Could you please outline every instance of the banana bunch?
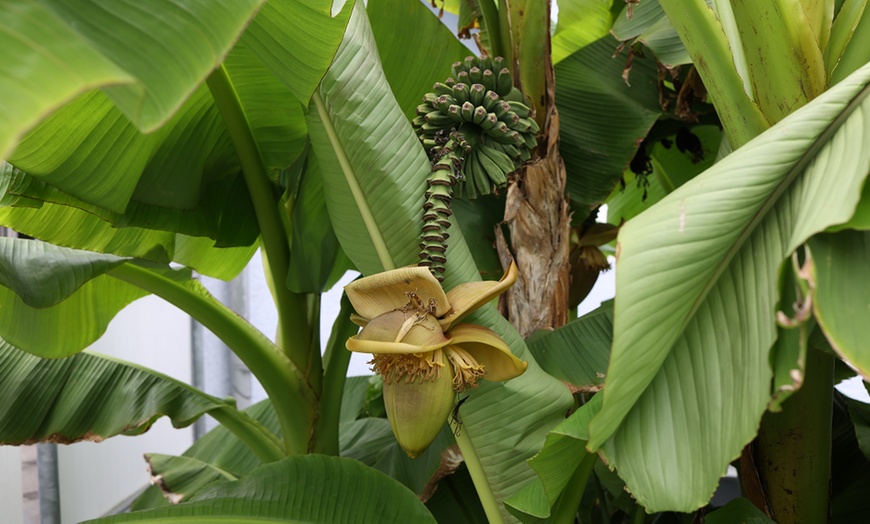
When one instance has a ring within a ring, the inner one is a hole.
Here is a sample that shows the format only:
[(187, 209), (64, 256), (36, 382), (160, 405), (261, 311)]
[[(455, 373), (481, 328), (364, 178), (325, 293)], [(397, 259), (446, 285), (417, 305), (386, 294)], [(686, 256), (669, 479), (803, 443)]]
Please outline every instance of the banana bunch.
[(510, 71), (501, 57), (488, 57), (478, 58), (473, 56), (452, 65), (452, 77), (433, 86), (434, 92), (425, 94), (422, 104), (417, 107), (417, 116), (412, 122), (418, 135), (432, 158), (444, 156), (438, 151), (446, 145), (444, 137), (451, 133), (460, 135), (466, 145), (461, 167), (462, 176), (455, 177), (455, 190), (458, 195), (473, 198), (491, 193), (494, 188), (505, 186), (509, 174), (517, 170), (521, 164), (531, 158), (531, 151), (537, 144), (535, 136), (540, 128), (531, 116), (529, 107), (524, 104), (522, 94), (514, 88)]

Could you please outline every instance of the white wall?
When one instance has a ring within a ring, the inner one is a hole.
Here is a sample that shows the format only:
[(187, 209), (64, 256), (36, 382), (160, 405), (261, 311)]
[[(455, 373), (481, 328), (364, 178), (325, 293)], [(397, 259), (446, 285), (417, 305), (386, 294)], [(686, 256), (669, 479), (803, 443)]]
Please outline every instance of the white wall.
[(21, 448), (16, 446), (0, 446), (0, 510), (2, 510), (2, 518), (4, 523), (13, 524), (24, 524), (23, 518), (24, 514), (22, 492), (21, 457)]
[[(74, 523), (101, 516), (132, 495), (148, 485), (149, 481), (142, 455), (147, 452), (180, 454), (193, 443), (191, 427), (175, 431), (167, 419), (161, 419), (149, 432), (137, 437), (115, 437), (98, 444), (85, 442), (58, 447), (58, 467), (62, 523)], [(111, 323), (107, 333), (89, 349), (143, 365), (188, 383), (191, 377), (190, 321), (187, 315), (156, 297), (149, 296), (135, 302), (122, 311)], [(20, 489), (14, 492), (20, 498)]]

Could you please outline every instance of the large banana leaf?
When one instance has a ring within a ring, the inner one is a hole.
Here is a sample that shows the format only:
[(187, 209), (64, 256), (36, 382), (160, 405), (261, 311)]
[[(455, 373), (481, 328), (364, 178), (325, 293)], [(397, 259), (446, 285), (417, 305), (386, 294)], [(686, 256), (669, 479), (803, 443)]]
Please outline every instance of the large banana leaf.
[[(11, 204), (30, 206), (41, 201), (73, 207), (69, 209), (47, 204), (38, 209), (4, 209), (3, 223), (37, 237), (78, 248), (103, 249), (124, 256), (137, 256), (160, 262), (196, 263), (204, 273), (223, 278), (232, 278), (240, 264), (215, 262), (213, 257), (204, 257), (211, 244), (149, 229), (217, 239), (217, 246), (245, 246), (246, 250), (233, 253), (229, 260), (245, 262), (257, 237), (257, 226), (235, 151), (209, 93), (201, 81), (221, 61), (231, 77), (265, 166), (274, 171), (288, 167), (302, 150), (307, 132), (299, 101), (306, 103), (337, 48), (350, 8), (333, 19), (330, 0), (309, 0), (269, 5), (258, 14), (240, 42), (227, 54), (242, 26), (228, 37), (227, 50), (200, 53), (198, 37), (181, 46), (169, 64), (188, 61), (191, 68), (205, 57), (212, 62), (202, 75), (195, 76), (185, 96), (166, 110), (161, 127), (146, 135), (126, 119), (130, 116), (112, 93), (89, 92), (73, 101), (31, 131), (9, 160), (23, 171), (7, 189), (15, 197)], [(172, 51), (164, 46), (156, 52), (146, 36), (129, 39), (136, 50), (130, 60), (133, 69), (145, 48), (150, 56)], [(164, 28), (167, 32), (192, 30), (183, 17), (166, 8), (162, 14), (171, 18)], [(154, 14), (150, 11), (130, 10), (128, 28), (147, 27)], [(212, 28), (193, 32), (209, 42), (220, 34), (221, 26), (216, 19)], [(159, 85), (176, 83), (165, 71), (157, 79)], [(241, 9), (237, 7), (215, 10), (220, 17)], [(186, 14), (194, 16), (207, 7), (197, 7)], [(58, 224), (65, 225), (64, 236), (58, 234)], [(66, 15), (76, 19), (86, 10)], [(245, 23), (255, 14), (251, 6)]]
[[(19, 184), (11, 191), (32, 198), (71, 205), (87, 210), (116, 225), (134, 225), (220, 239), (223, 245), (250, 245), (256, 237), (256, 225), (250, 205), (244, 205), (247, 198), (236, 152), (207, 88), (202, 84), (167, 123), (154, 133), (144, 134), (134, 127), (104, 94), (97, 92), (81, 97), (59, 110), (27, 135), (8, 161), (43, 184)], [(305, 130), (301, 107), (291, 97), (284, 86), (244, 46), (237, 46), (227, 58), (225, 66), (232, 76), (268, 168), (278, 169), (288, 166), (303, 149)]]
[[(0, 223), (18, 232), (62, 246), (143, 259), (161, 263), (177, 262), (206, 275), (227, 280), (231, 279), (243, 269), (257, 247), (256, 243), (247, 246), (231, 248), (214, 248), (215, 241), (205, 237), (196, 237), (164, 231), (134, 227), (115, 228), (108, 222), (74, 206), (39, 202), (35, 207), (0, 207)], [(0, 195), (25, 180), (26, 175), (4, 163), (0, 168)]]
[(145, 296), (147, 292), (105, 274), (128, 260), (119, 257), (69, 249), (33, 240), (0, 238), (0, 337), (20, 348), (41, 357), (54, 358), (72, 355), (89, 345), (103, 334), (110, 320), (124, 307), (134, 300)]
[(41, 442), (71, 443), (82, 440), (100, 441), (119, 434), (133, 435), (145, 433), (160, 416), (168, 416), (175, 427), (186, 427), (206, 412), (219, 409), (236, 411), (232, 403), (207, 395), (181, 382), (153, 371), (111, 358), (87, 352), (63, 359), (43, 359), (25, 352), (0, 339), (0, 426), (0, 443), (17, 445)]
[(602, 408), (590, 427), (590, 449), (599, 451), (611, 467), (616, 467), (632, 493), (648, 510), (691, 510), (706, 503), (729, 463), (753, 437), (769, 399), (772, 374), (768, 357), (776, 336), (777, 272), (780, 262), (809, 237), (831, 225), (847, 221), (854, 212), (869, 165), (861, 149), (870, 136), (870, 68), (869, 64), (776, 126), (721, 161), (624, 226), (619, 236), (613, 348)]
[(259, 468), (243, 479), (215, 484), (200, 490), (190, 502), (168, 507), (130, 513), (89, 521), (93, 524), (123, 523), (127, 522), (198, 523), (224, 521), (242, 524), (280, 522), (332, 522), (355, 523), (408, 522), (420, 523), (435, 522), (425, 506), (409, 491), (396, 481), (353, 460), (319, 455), (304, 455), (291, 457)]
[(166, 121), (213, 68), (218, 65), (263, 0), (248, 0), (225, 5), (206, 2), (188, 2), (161, 0), (144, 9), (139, 4), (96, 0), (72, 4), (62, 1), (35, 2), (20, 0), (0, 4), (0, 30), (4, 35), (4, 44), (0, 53), (0, 99), (4, 100), (0, 115), (4, 124), (0, 137), (0, 158), (8, 157), (20, 135), (62, 104), (91, 89), (101, 87), (139, 128), (150, 132)]
[(421, 104), (423, 95), (431, 91), (434, 82), (442, 82), (449, 76), (452, 63), (461, 60), (470, 54), (469, 50), (461, 44), (445, 25), (438, 20), (422, 2), (398, 0), (373, 0), (367, 3), (367, 10), (385, 76), (401, 109), (409, 119), (414, 118), (416, 107)]
[[(322, 168), (329, 212), (342, 246), (362, 273), (370, 274), (417, 260), (418, 230), (421, 220), (426, 178), (431, 166), (409, 123), (396, 103), (382, 74), (377, 52), (363, 8), (357, 3), (342, 44), (314, 100), (308, 122), (313, 146)], [(520, 337), (491, 306), (469, 319), (498, 332), (520, 358), (530, 361), (529, 368), (523, 376), (503, 384), (488, 383), (473, 391), (462, 409), (463, 433), (470, 438), (474, 448), (463, 448), (463, 453), (477, 453), (487, 478), (479, 482), (479, 489), (493, 492), (500, 502), (533, 476), (533, 472), (525, 462), (543, 443), (545, 433), (561, 419), (570, 402), (570, 395), (559, 382), (545, 374), (532, 359)], [(479, 275), (457, 223), (450, 230), (445, 288), (449, 288), (461, 282), (477, 280)]]
[(614, 188), (629, 164), (641, 142), (662, 113), (658, 98), (659, 94), (657, 67), (654, 58), (634, 56), (627, 78), (622, 78), (628, 64), (627, 52), (616, 53), (619, 42), (608, 35), (584, 47), (556, 64), (556, 102), (560, 115), (560, 151), (565, 163), (567, 174), (567, 190), (572, 203), (589, 208), (602, 203)]

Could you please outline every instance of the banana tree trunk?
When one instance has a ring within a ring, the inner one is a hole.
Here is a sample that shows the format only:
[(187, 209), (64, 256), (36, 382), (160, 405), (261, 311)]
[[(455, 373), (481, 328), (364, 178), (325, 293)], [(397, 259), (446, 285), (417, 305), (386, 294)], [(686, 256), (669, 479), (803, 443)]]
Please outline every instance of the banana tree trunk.
[(504, 16), (502, 34), (510, 36), (505, 53), (516, 71), (515, 82), (530, 99), (530, 106), (535, 108), (535, 118), (542, 130), (536, 157), (509, 182), (504, 220), (509, 232), (509, 240), (505, 239), (500, 229), (496, 233), (498, 251), (503, 265), (507, 267), (511, 257), (516, 261), (519, 273), (517, 283), (508, 291), (501, 304), (502, 312), (525, 338), (538, 329), (557, 328), (568, 321), (568, 297), (570, 281), (569, 246), (570, 223), (567, 200), (565, 196), (566, 177), (565, 166), (559, 154), (559, 121), (554, 98), (554, 76), (550, 50), (550, 1), (502, 0), (499, 12)]
[(505, 222), (509, 230), (510, 246), (499, 230), (497, 237), (499, 254), (503, 265), (508, 264), (511, 256), (516, 261), (519, 273), (517, 282), (508, 292), (502, 303), (502, 311), (524, 338), (539, 329), (557, 328), (568, 321), (568, 295), (570, 282), (569, 245), (570, 224), (567, 201), (564, 194), (566, 181), (565, 167), (558, 151), (558, 115), (552, 107), (543, 145), (545, 154), (523, 169), (508, 187), (505, 215)]

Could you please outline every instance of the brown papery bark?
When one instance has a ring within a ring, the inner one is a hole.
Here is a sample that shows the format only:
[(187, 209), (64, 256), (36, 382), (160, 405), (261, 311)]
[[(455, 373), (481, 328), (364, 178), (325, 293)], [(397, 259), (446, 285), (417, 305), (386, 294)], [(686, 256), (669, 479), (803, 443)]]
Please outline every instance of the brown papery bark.
[(537, 150), (545, 152), (543, 156), (532, 161), (510, 181), (507, 194), (504, 221), (509, 231), (510, 247), (500, 228), (496, 232), (497, 247), (502, 266), (507, 268), (512, 258), (516, 261), (519, 275), (516, 284), (508, 290), (500, 304), (502, 312), (525, 338), (538, 329), (551, 329), (564, 325), (568, 319), (567, 305), (570, 280), (569, 249), (570, 221), (565, 190), (566, 178), (565, 167), (558, 150), (559, 121), (555, 106), (551, 103), (541, 147)]

